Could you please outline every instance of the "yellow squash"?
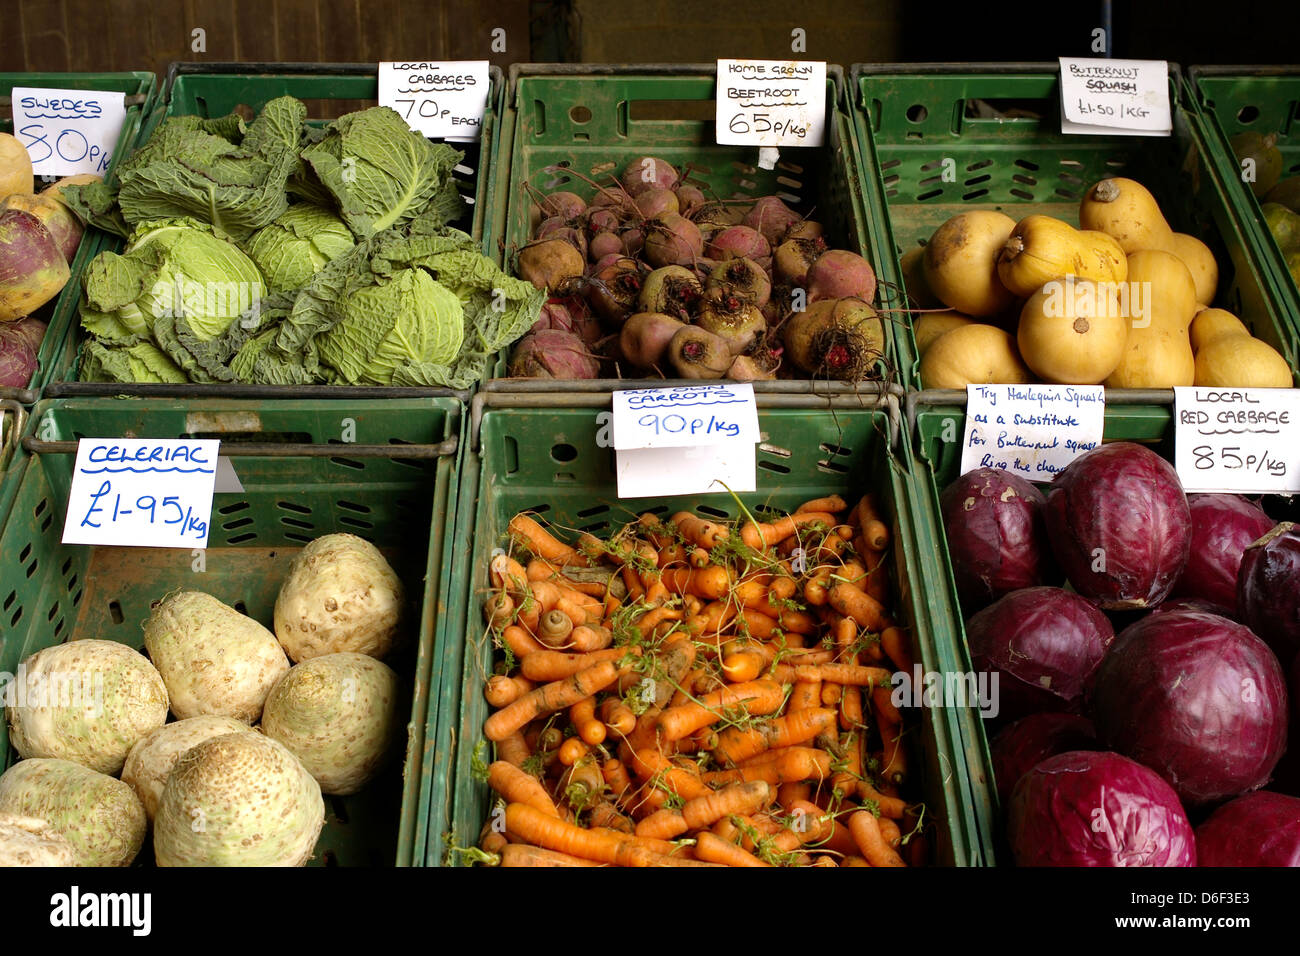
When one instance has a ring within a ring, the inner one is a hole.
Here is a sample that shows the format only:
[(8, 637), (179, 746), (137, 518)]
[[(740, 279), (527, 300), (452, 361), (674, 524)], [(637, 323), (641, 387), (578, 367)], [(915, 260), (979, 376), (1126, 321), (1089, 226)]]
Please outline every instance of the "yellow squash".
[(1189, 327), (1197, 308), (1194, 281), (1189, 270), (1177, 256), (1161, 250), (1141, 250), (1128, 255), (1127, 303), (1122, 303), (1131, 323), (1122, 358), (1105, 382), (1107, 386), (1117, 388), (1167, 388), (1194, 384), (1195, 362), (1190, 343)]
[(921, 359), (920, 374), (923, 389), (940, 388), (963, 389), (969, 384), (1026, 384), (1032, 381), (1031, 374), (1017, 354), (1015, 341), (1009, 333), (997, 327), (983, 324), (971, 324), (957, 327), (943, 334), (928, 347)]
[(1051, 283), (1032, 295), (1022, 308), (1017, 337), (1020, 353), (1026, 365), (1043, 380), (1050, 383), (1090, 385), (1101, 383), (1115, 370), (1123, 355), (1129, 332), (1129, 318), (1120, 307), (1120, 289), (1113, 283), (1099, 283), (1094, 280), (1071, 278)]
[(1003, 285), (1017, 297), (1031, 296), (1049, 281), (1068, 275), (1105, 282), (1122, 283), (1128, 274), (1125, 253), (1114, 238), (1103, 232), (1078, 230), (1062, 220), (1042, 215), (1029, 215), (1018, 223), (999, 254), (998, 275)]
[(938, 228), (925, 248), (923, 262), (925, 280), (931, 291), (948, 307), (974, 317), (992, 316), (1007, 309), (1014, 301), (1012, 294), (1002, 285), (997, 272), (997, 256), (1015, 227), (1014, 220), (1002, 213), (990, 210), (972, 210), (952, 217)]

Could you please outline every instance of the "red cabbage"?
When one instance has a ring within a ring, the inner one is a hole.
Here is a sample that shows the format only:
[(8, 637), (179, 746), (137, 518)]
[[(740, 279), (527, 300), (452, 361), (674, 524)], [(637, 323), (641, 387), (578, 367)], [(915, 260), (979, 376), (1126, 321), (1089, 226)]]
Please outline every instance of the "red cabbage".
[(1008, 803), (1015, 785), (1022, 775), (1047, 758), (1069, 751), (1097, 749), (1095, 730), (1088, 718), (1075, 714), (1043, 712), (1025, 717), (1007, 726), (995, 736), (990, 745), (993, 769), (999, 798), (1005, 807)]
[(1300, 798), (1267, 791), (1258, 791), (1237, 798), (1218, 808), (1195, 832), (1198, 861), (1200, 866), (1223, 867), (1300, 867)]
[(1253, 630), (1285, 661), (1289, 661), (1300, 649), (1300, 531), (1292, 522), (1282, 522), (1246, 549), (1239, 570), (1237, 600), (1243, 622)]
[(1239, 496), (1228, 494), (1198, 494), (1187, 496), (1192, 525), (1191, 549), (1185, 569), (1174, 585), (1170, 596), (1195, 598), (1223, 606), (1232, 612), (1228, 615), (1237, 620), (1237, 584), (1238, 572), (1245, 549), (1272, 528), (1274, 523), (1258, 506)]

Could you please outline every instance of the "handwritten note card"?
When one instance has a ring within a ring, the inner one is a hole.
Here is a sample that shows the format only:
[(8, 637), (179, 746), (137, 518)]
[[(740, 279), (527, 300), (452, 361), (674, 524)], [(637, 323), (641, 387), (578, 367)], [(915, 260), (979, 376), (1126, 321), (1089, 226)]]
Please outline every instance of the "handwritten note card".
[(87, 439), (79, 442), (62, 542), (73, 544), (195, 548), (206, 548), (220, 441), (213, 439)]
[(755, 447), (760, 438), (753, 385), (729, 383), (618, 391), (613, 394), (613, 435), (620, 498), (675, 495), (709, 492), (756, 490)]
[(1075, 458), (1101, 443), (1104, 423), (1104, 388), (1099, 386), (1032, 385), (969, 385), (966, 424), (963, 439), (961, 473), (984, 467), (993, 467), (1012, 472), (1030, 481), (1049, 482)]
[(378, 74), (380, 105), (388, 106), (399, 112), (412, 128), (426, 136), (454, 141), (473, 141), (481, 136), (489, 88), (489, 60), (475, 61), (429, 62), (380, 62)]
[(1244, 389), (1177, 387), (1175, 391), (1175, 466), (1186, 492), (1267, 493), (1289, 493), (1300, 491), (1300, 390), (1268, 388)]
[(102, 175), (107, 171), (125, 119), (125, 93), (113, 92), (13, 87), (11, 93), (14, 134), (28, 151), (35, 175), (62, 176), (83, 173)]
[(1172, 134), (1172, 123), (1169, 96), (1168, 63), (1164, 61), (1060, 57), (1062, 109), (1061, 132), (1066, 133), (1138, 135), (1158, 136)]
[(717, 64), (716, 122), (716, 143), (727, 145), (756, 145), (762, 147), (819, 146), (824, 142), (826, 101), (826, 63), (818, 61), (787, 61), (718, 59)]

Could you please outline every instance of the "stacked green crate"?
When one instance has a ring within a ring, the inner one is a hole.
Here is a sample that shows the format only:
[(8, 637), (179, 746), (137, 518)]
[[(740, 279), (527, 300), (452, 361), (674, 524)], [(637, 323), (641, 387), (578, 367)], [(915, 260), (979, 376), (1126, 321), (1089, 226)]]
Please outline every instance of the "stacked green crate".
[[(433, 750), (436, 711), (447, 620), (436, 610), (448, 597), (451, 580), (452, 518), (457, 508), (457, 474), (463, 418), (458, 400), (437, 398), (336, 403), (287, 400), (268, 404), (223, 399), (108, 401), (93, 398), (49, 400), (36, 405), (27, 433), (25, 470), (0, 541), (0, 671), (16, 674), (19, 663), (36, 651), (67, 640), (94, 637), (141, 647), (151, 603), (179, 587), (205, 591), (269, 627), (276, 597), (290, 562), (303, 545), (324, 534), (346, 532), (365, 538), (380, 548), (404, 584), (408, 609), (397, 648), (386, 658), (410, 693), (405, 755), (354, 797), (327, 797), (326, 825), (312, 861), (326, 865), (409, 865), (424, 860), (429, 819), (416, 811), (423, 806), (421, 783), (443, 758)], [(65, 545), (61, 541), (77, 438), (114, 436), (219, 438), (244, 490), (214, 495), (207, 549), (203, 550)], [(0, 768), (16, 759), (5, 734), (0, 735)]]
[[(113, 73), (0, 73), (0, 103), (7, 104), (13, 87), (121, 92), (125, 95), (125, 119), (106, 174), (111, 177), (118, 164), (133, 152), (143, 122), (153, 107), (156, 80), (151, 72), (117, 72)], [(64, 365), (63, 351), (69, 328), (76, 323), (81, 273), (93, 257), (114, 238), (97, 229), (86, 229), (70, 268), (70, 277), (63, 291), (49, 304), (37, 311), (36, 316), (48, 321), (48, 328), (38, 353), (38, 368), (26, 388), (0, 387), (0, 398), (15, 398), (27, 405), (35, 402), (54, 372)], [(14, 134), (11, 115), (4, 115), (0, 120), (0, 132)]]

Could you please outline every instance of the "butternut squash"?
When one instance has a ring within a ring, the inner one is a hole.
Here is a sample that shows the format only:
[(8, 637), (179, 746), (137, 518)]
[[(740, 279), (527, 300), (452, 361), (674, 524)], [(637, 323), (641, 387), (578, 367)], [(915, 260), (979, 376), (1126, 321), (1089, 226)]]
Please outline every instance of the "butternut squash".
[(1127, 301), (1121, 303), (1130, 322), (1125, 349), (1118, 365), (1105, 381), (1106, 386), (1117, 388), (1167, 388), (1194, 384), (1195, 362), (1190, 343), (1189, 326), (1196, 311), (1195, 284), (1190, 272), (1178, 257), (1169, 252), (1149, 249), (1130, 253), (1128, 263)]
[(1017, 337), (1020, 353), (1026, 365), (1047, 383), (1090, 385), (1102, 383), (1117, 367), (1123, 355), (1129, 332), (1130, 319), (1121, 308), (1119, 288), (1116, 283), (1070, 278), (1057, 282), (1052, 282), (1031, 296), (1022, 308)]
[(1211, 341), (1223, 336), (1231, 336), (1250, 337), (1250, 331), (1238, 317), (1224, 309), (1205, 309), (1195, 314), (1190, 327), (1190, 343), (1194, 352), (1198, 352)]
[(938, 308), (943, 305), (930, 289), (924, 274), (924, 246), (916, 245), (903, 254), (900, 260), (903, 282), (912, 307), (921, 309)]
[(973, 324), (974, 320), (955, 311), (948, 310), (939, 312), (925, 313), (913, 320), (913, 331), (918, 355), (923, 355), (930, 345), (939, 337), (949, 331), (960, 326)]
[(999, 313), (1011, 305), (1015, 297), (1002, 285), (997, 272), (997, 256), (1015, 227), (1015, 221), (1004, 214), (990, 210), (973, 210), (953, 216), (938, 228), (925, 248), (923, 262), (925, 280), (931, 291), (948, 307), (974, 317), (985, 317)]
[(998, 275), (1003, 285), (1016, 296), (1030, 297), (1047, 282), (1069, 275), (1105, 282), (1122, 283), (1127, 276), (1127, 264), (1124, 252), (1113, 238), (1104, 232), (1077, 230), (1064, 221), (1044, 215), (1030, 215), (1019, 221), (999, 253)]
[(1210, 341), (1195, 354), (1195, 371), (1194, 384), (1198, 386), (1241, 388), (1291, 388), (1294, 384), (1291, 368), (1283, 357), (1267, 343), (1249, 336), (1227, 334)]
[(1152, 194), (1141, 184), (1128, 178), (1116, 177), (1102, 180), (1088, 190), (1080, 205), (1079, 220), (1081, 229), (1106, 232), (1116, 240), (1126, 255), (1143, 249), (1166, 249), (1173, 233)]
[(994, 326), (974, 323), (950, 330), (934, 341), (922, 356), (919, 369), (923, 389), (944, 388), (963, 389), (970, 384), (1027, 384), (1032, 381), (1031, 373), (1017, 354), (1015, 339), (1007, 332)]
[(1166, 251), (1172, 252), (1182, 260), (1192, 274), (1196, 289), (1196, 302), (1207, 306), (1212, 302), (1216, 293), (1219, 273), (1216, 259), (1207, 245), (1196, 237), (1183, 233), (1173, 233)]

